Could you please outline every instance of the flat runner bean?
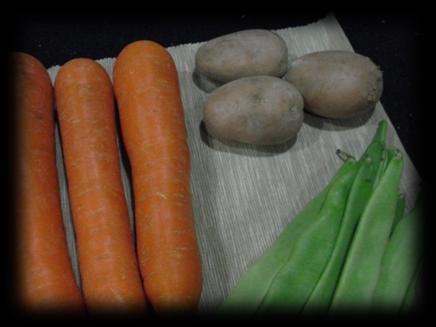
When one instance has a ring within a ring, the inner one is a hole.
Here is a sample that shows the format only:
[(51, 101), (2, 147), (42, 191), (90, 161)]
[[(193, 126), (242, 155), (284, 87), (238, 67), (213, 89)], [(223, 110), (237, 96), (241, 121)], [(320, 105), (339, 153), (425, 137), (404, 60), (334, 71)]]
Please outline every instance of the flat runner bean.
[(328, 310), (344, 261), (349, 246), (357, 224), (371, 195), (376, 184), (379, 180), (379, 172), (383, 170), (387, 158), (385, 149), (386, 127), (386, 122), (382, 121), (379, 125), (373, 139), (365, 152), (360, 159), (361, 165), (351, 188), (340, 230), (336, 240), (335, 246), (330, 259), (322, 275), (305, 306), (303, 312), (304, 313), (316, 312), (321, 313)]
[(378, 169), (382, 161), (381, 159), (383, 150), (383, 146), (380, 142), (376, 142), (372, 152), (364, 157), (360, 168), (353, 183), (347, 202), (345, 212), (331, 257), (322, 275), (304, 308), (304, 311), (313, 311), (326, 312), (329, 306), (340, 274), (345, 258), (346, 254), (357, 224), (365, 208), (372, 193)]
[(385, 172), (370, 199), (359, 222), (348, 253), (346, 259), (332, 302), (331, 311), (336, 311), (346, 309), (364, 309), (370, 306), (380, 271), (383, 254), (387, 244), (394, 219), (400, 182), (403, 166), (403, 161), (399, 153), (391, 159)]
[(346, 204), (346, 200), (353, 181), (359, 166), (358, 162), (349, 159), (342, 167), (338, 174), (337, 180), (330, 188), (318, 218), (302, 233), (296, 237), (296, 241), (289, 258), (286, 263), (277, 273), (270, 287), (259, 308), (259, 313), (291, 313), (299, 312), (307, 300), (320, 277), (327, 263), (334, 246), (335, 236), (338, 232)]
[(392, 312), (397, 312), (401, 309), (402, 302), (407, 292), (407, 289), (415, 271), (421, 256), (417, 247), (417, 240), (418, 226), (421, 215), (421, 209), (418, 205), (410, 213), (400, 220), (395, 228), (387, 246), (383, 258), (381, 271), (374, 294), (373, 303), (374, 308), (386, 310)]
[(269, 248), (249, 267), (225, 301), (221, 308), (222, 312), (233, 312), (231, 311), (243, 312), (247, 314), (255, 312), (260, 304), (277, 272), (285, 263), (293, 246), (294, 240), (297, 235), (318, 217), (318, 213), (326, 197), (328, 186), (326, 189), (320, 193), (306, 205), (304, 209), (296, 216), (280, 235), (270, 248)]

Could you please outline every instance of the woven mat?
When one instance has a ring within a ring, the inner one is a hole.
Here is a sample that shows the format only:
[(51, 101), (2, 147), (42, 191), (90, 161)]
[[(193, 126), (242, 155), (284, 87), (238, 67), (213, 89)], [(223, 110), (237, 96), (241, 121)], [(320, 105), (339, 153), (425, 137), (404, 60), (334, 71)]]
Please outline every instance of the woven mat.
[[(334, 151), (339, 148), (357, 156), (361, 155), (371, 139), (380, 119), (387, 119), (389, 123), (388, 141), (403, 151), (405, 159), (405, 170), (401, 186), (403, 192), (407, 193), (407, 206), (414, 202), (419, 183), (419, 177), (404, 149), (381, 104), (369, 115), (348, 122), (334, 122), (306, 115), (303, 126), (295, 143), (269, 147), (260, 147), (223, 144), (209, 137), (201, 124), (203, 104), (208, 96), (194, 84), (192, 77), (195, 54), (201, 43), (178, 45), (168, 48), (178, 68), (191, 154), (192, 167), (191, 180), (196, 227), (202, 258), (204, 281), (200, 309), (214, 308), (222, 302), (250, 263), (272, 243), (280, 232), (304, 206), (314, 196), (324, 187), (341, 164)], [(314, 51), (335, 49), (354, 50), (334, 16), (330, 15), (318, 22), (304, 26), (283, 29), (276, 31), (285, 41), (289, 50), (289, 60)], [(57, 155), (64, 220), (70, 252), (77, 279), (80, 283), (75, 245), (59, 136), (57, 130)], [(130, 183), (123, 164), (123, 178), (131, 219), (133, 219), (130, 197)], [(112, 77), (112, 68), (115, 58), (107, 58), (98, 60)], [(49, 68), (50, 77), (54, 80), (59, 66)]]

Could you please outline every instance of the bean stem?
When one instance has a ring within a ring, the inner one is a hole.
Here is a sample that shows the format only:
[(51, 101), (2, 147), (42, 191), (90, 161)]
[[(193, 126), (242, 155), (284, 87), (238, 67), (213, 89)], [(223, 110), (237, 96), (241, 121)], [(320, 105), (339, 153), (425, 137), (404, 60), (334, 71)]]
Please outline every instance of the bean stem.
[(340, 149), (337, 149), (336, 151), (336, 155), (343, 161), (345, 162), (346, 161), (350, 159), (356, 160), (355, 159), (351, 154), (350, 154)]

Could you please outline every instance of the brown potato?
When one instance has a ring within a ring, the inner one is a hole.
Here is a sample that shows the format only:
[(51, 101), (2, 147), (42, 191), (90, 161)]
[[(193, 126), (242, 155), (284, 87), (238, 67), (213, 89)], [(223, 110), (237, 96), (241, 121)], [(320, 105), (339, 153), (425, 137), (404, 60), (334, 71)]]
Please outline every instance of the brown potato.
[(374, 108), (381, 95), (383, 87), (382, 74), (376, 65), (368, 58), (352, 52), (344, 51), (324, 51), (307, 54), (297, 59), (292, 62), (285, 78), (297, 88), (303, 96), (305, 109), (308, 111), (324, 117), (337, 119), (348, 118), (364, 113)]
[(204, 112), (204, 122), (208, 133), (217, 138), (226, 141), (234, 141), (258, 145), (277, 144), (285, 142), (295, 137), (302, 126), (303, 118), (303, 98), (296, 88), (289, 83), (279, 78), (268, 76), (257, 76), (242, 78), (228, 83), (220, 87), (211, 93), (205, 105)]
[(195, 61), (196, 66), (194, 76), (198, 86), (204, 90), (209, 92), (215, 88), (225, 83), (244, 77), (259, 75), (283, 76), (287, 72), (288, 54), (286, 45), (282, 38), (275, 33), (267, 30), (246, 30), (229, 34), (211, 40), (202, 45), (197, 51)]

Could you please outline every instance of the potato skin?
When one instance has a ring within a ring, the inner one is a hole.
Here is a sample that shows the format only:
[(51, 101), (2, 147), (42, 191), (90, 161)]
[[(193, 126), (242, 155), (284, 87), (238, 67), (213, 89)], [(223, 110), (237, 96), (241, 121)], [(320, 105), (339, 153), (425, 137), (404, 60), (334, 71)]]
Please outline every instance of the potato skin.
[(364, 113), (374, 108), (380, 98), (383, 88), (382, 73), (374, 63), (367, 57), (349, 51), (323, 51), (307, 54), (297, 59), (292, 62), (285, 78), (297, 88), (303, 96), (305, 108), (308, 111), (327, 118), (340, 119), (350, 118)]
[(267, 75), (281, 77), (286, 73), (288, 61), (288, 51), (285, 43), (282, 38), (275, 33), (267, 30), (254, 29), (256, 30), (245, 30), (218, 37), (207, 42), (198, 49), (195, 60), (195, 73), (196, 79), (200, 87), (207, 91), (211, 91), (216, 87), (239, 78), (258, 75)]
[(243, 78), (230, 82), (216, 89), (209, 97), (205, 105), (203, 118), (207, 132), (217, 139), (259, 145), (277, 144), (285, 142), (295, 137), (302, 126), (303, 118), (303, 98), (296, 88), (289, 83), (279, 78), (268, 76), (256, 76)]

